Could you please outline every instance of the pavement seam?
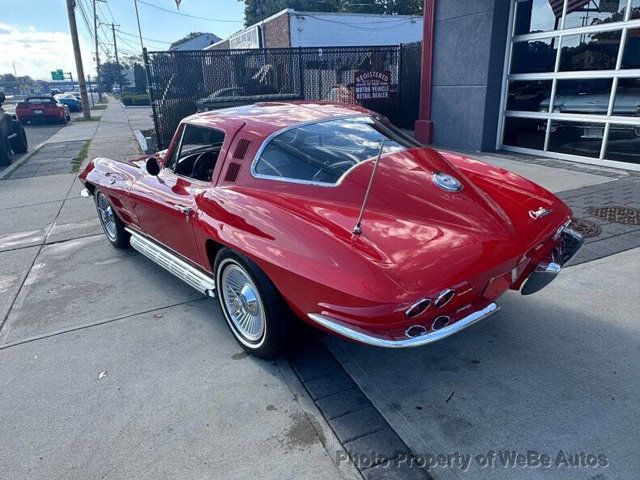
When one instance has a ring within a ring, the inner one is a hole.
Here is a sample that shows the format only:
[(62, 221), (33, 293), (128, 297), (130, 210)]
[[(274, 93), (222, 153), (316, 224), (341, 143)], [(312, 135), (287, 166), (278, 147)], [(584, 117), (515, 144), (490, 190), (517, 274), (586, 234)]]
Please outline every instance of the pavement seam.
[[(103, 233), (99, 233), (97, 234), (93, 234), (85, 235), (77, 237), (70, 238), (57, 240), (49, 242), (45, 242), (42, 246), (54, 245), (67, 242), (95, 237), (103, 236)], [(0, 254), (7, 252), (11, 252), (37, 247), (42, 244), (35, 243), (37, 244), (22, 246), (4, 250), (0, 250)]]
[(0, 351), (13, 347), (46, 339), (65, 334), (87, 329), (128, 319), (133, 317), (171, 308), (191, 303), (200, 302), (209, 299), (206, 297), (193, 299), (169, 305), (138, 312), (119, 317), (114, 318), (88, 324), (84, 324), (60, 330), (43, 335), (31, 337), (21, 340), (1, 345), (0, 346)]
[(31, 207), (44, 205), (59, 202), (63, 202), (67, 199), (66, 198), (63, 198), (59, 199), (29, 204), (25, 204), (6, 207), (0, 207), (0, 211), (5, 210), (15, 209), (16, 208)]

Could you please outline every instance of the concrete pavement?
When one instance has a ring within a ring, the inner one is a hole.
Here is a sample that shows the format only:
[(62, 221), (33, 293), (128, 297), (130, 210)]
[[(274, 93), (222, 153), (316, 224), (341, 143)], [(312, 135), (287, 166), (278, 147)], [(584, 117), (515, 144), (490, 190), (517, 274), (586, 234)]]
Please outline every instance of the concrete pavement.
[[(480, 326), (435, 345), (407, 352), (366, 348), (328, 337), (327, 342), (342, 367), (333, 366), (325, 353), (289, 367), (288, 361), (266, 362), (248, 357), (232, 339), (217, 306), (135, 252), (112, 249), (102, 233), (91, 201), (78, 197), (82, 187), (73, 174), (0, 181), (0, 359), (4, 375), (0, 376), (0, 469), (7, 478), (353, 478), (361, 478), (351, 463), (335, 464), (346, 452), (362, 452), (393, 437), (401, 452), (407, 444), (414, 455), (453, 454), (473, 455), (467, 469), (440, 466), (430, 470), (434, 478), (540, 478), (629, 479), (640, 467), (632, 449), (640, 435), (636, 419), (640, 413), (637, 347), (640, 334), (637, 324), (638, 249), (566, 269), (548, 289), (528, 298), (511, 293), (500, 300), (503, 310)], [(58, 142), (91, 140), (88, 158), (99, 156), (121, 158), (140, 154), (130, 128), (149, 127), (148, 109), (127, 109), (112, 101), (100, 121), (67, 126), (52, 139)], [(607, 185), (628, 177), (625, 172), (497, 155), (481, 158), (529, 177), (556, 192)], [(501, 449), (539, 452), (557, 458), (558, 452), (605, 455), (607, 467), (481, 467), (474, 456)], [(378, 409), (387, 421), (353, 434)], [(395, 473), (375, 467), (362, 472), (365, 478), (386, 478)], [(336, 372), (345, 369), (342, 380), (349, 391), (338, 391)], [(344, 396), (343, 403), (331, 401), (333, 392)]]
[(335, 355), (400, 436), (419, 455), (453, 454), (484, 455), (491, 451), (512, 450), (525, 454), (530, 451), (547, 454), (556, 462), (559, 453), (604, 455), (609, 460), (606, 467), (584, 467), (553, 466), (546, 468), (507, 467), (500, 465), (484, 468), (474, 460), (466, 471), (459, 467), (435, 467), (431, 473), (438, 479), (634, 479), (640, 468), (635, 446), (640, 435), (640, 362), (639, 358), (640, 332), (638, 317), (640, 302), (636, 293), (640, 282), (640, 250), (636, 249), (603, 259), (569, 268), (548, 288), (528, 298), (511, 292), (499, 300), (502, 310), (479, 326), (426, 348), (400, 351), (391, 351), (358, 346), (331, 338), (328, 343)]
[[(429, 471), (435, 479), (566, 479), (629, 479), (640, 470), (640, 463), (633, 449), (640, 432), (639, 422), (625, 420), (640, 417), (640, 362), (639, 358), (640, 332), (637, 320), (640, 302), (636, 293), (640, 285), (640, 248), (566, 269), (548, 288), (527, 298), (511, 291), (499, 300), (502, 310), (479, 326), (422, 349), (393, 351), (356, 345), (326, 336), (327, 344), (340, 363), (414, 453), (423, 459), (458, 453), (471, 456), (467, 470), (457, 465), (437, 466)], [(578, 166), (565, 162), (537, 162), (503, 155), (477, 154), (477, 158), (528, 177), (554, 192), (605, 185), (629, 178), (628, 172), (604, 168)], [(560, 453), (604, 455), (608, 460), (607, 467), (505, 467), (497, 459), (493, 467), (482, 465), (492, 450), (526, 453), (530, 451), (549, 455), (553, 464)]]
[[(102, 234), (92, 201), (79, 198), (80, 184), (73, 174), (0, 181), (0, 265), (0, 359), (4, 373), (0, 378), (0, 470), (5, 478), (19, 479), (50, 478), (236, 478), (313, 479), (360, 478), (349, 463), (336, 466), (335, 458), (345, 452), (304, 392), (286, 361), (266, 362), (248, 357), (232, 338), (214, 300), (203, 297), (133, 251), (114, 250)], [(144, 115), (132, 114), (112, 100), (100, 121), (68, 126), (50, 140), (62, 143), (90, 137), (89, 158), (100, 156), (122, 158), (140, 154), (129, 125), (145, 123)]]

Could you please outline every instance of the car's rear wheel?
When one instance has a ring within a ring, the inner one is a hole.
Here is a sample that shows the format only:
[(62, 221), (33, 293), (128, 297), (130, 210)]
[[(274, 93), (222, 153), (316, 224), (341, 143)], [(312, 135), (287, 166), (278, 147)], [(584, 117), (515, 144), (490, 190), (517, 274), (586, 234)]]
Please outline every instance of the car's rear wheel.
[(214, 267), (219, 301), (225, 320), (238, 343), (249, 353), (262, 358), (272, 358), (283, 352), (291, 326), (291, 313), (274, 285), (264, 273), (253, 261), (227, 248), (223, 248), (217, 254)]
[(12, 150), (16, 153), (23, 153), (27, 152), (28, 148), (28, 143), (26, 133), (22, 124), (16, 120), (12, 121), (13, 128), (13, 132), (17, 135), (11, 139), (10, 142)]
[(13, 151), (12, 153), (10, 142), (7, 136), (0, 131), (0, 165), (5, 166), (10, 165), (13, 158)]
[(130, 234), (125, 230), (125, 226), (121, 219), (120, 219), (105, 195), (97, 189), (94, 197), (99, 219), (104, 232), (111, 244), (117, 248), (125, 249), (129, 247)]

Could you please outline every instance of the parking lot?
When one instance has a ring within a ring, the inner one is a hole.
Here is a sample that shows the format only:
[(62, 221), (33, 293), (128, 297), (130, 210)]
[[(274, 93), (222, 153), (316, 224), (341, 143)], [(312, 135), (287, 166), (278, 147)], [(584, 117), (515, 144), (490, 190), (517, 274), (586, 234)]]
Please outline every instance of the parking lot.
[[(470, 455), (468, 469), (454, 464), (412, 469), (413, 478), (460, 479), (632, 479), (640, 469), (634, 448), (640, 435), (640, 329), (638, 324), (640, 271), (640, 227), (596, 221), (603, 233), (589, 239), (583, 254), (547, 289), (529, 298), (510, 292), (498, 301), (503, 310), (481, 325), (442, 342), (421, 349), (393, 351), (359, 346), (331, 337), (319, 337), (330, 351), (305, 357), (305, 372), (293, 358), (265, 361), (247, 356), (230, 335), (216, 302), (203, 297), (137, 253), (113, 249), (102, 233), (92, 200), (81, 198), (76, 173), (42, 172), (0, 180), (0, 361), (4, 367), (0, 382), (0, 467), (4, 478), (272, 478), (277, 479), (392, 478), (393, 471), (338, 461), (354, 444), (342, 441), (345, 428), (354, 428), (377, 411), (387, 423), (352, 438), (374, 453), (386, 447), (378, 432), (395, 432), (414, 456)], [(611, 192), (612, 203), (638, 207), (638, 176), (617, 170), (577, 166), (559, 162), (524, 163), (517, 158), (487, 154), (480, 159), (521, 172), (574, 204), (574, 213), (588, 219), (589, 197), (603, 204)], [(150, 123), (148, 109), (125, 109), (112, 99), (100, 122), (79, 122), (45, 131), (28, 127), (30, 143), (88, 145), (87, 160), (99, 155), (122, 158), (141, 154), (130, 127), (143, 128)], [(352, 423), (338, 431), (321, 404), (342, 391), (333, 390), (322, 396), (310, 391), (309, 381), (326, 378), (330, 386), (338, 367), (355, 383), (344, 388), (363, 394), (372, 404), (356, 403), (340, 415), (351, 415)], [(484, 466), (475, 458), (498, 450), (547, 454), (556, 462), (560, 451), (568, 455), (604, 455), (607, 465)], [(335, 357), (338, 366), (327, 363), (327, 356)], [(30, 158), (17, 170), (29, 168)]]

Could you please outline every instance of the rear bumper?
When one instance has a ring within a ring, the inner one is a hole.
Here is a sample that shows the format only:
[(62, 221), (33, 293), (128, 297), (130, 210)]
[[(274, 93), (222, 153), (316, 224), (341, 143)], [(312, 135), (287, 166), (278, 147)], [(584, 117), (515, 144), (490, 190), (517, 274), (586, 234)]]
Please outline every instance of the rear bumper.
[(495, 303), (491, 303), (484, 308), (472, 313), (450, 325), (438, 330), (414, 337), (400, 340), (393, 340), (384, 338), (347, 325), (343, 322), (330, 316), (323, 314), (310, 313), (308, 316), (313, 322), (339, 335), (360, 343), (379, 347), (392, 348), (405, 348), (418, 347), (432, 343), (450, 336), (461, 331), (486, 318), (500, 309)]
[(538, 264), (535, 269), (524, 282), (520, 290), (523, 295), (528, 295), (537, 292), (546, 286), (554, 280), (560, 272), (562, 268), (578, 251), (584, 245), (584, 240), (582, 236), (572, 229), (565, 225), (560, 232), (560, 241), (557, 247), (550, 253), (548, 258)]

